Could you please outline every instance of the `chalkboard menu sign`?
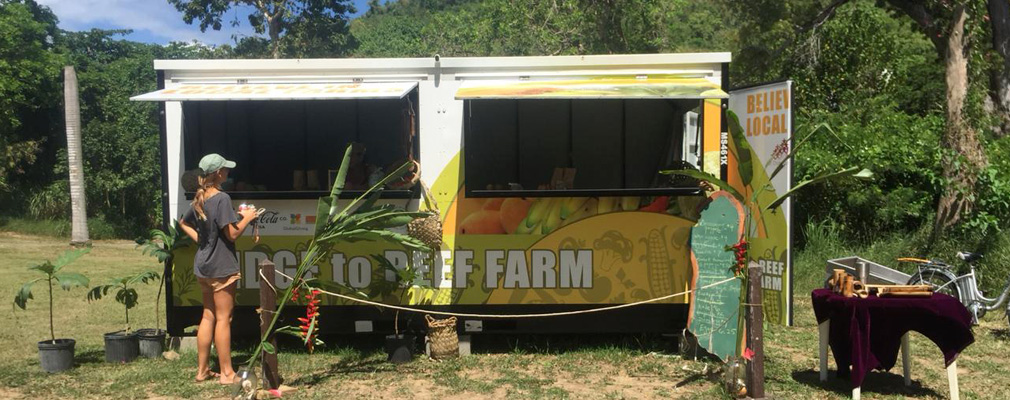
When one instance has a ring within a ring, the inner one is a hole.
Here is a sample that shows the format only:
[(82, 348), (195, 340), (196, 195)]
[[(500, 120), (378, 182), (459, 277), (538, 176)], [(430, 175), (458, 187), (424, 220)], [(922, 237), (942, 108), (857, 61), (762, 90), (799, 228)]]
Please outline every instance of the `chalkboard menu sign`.
[[(718, 192), (713, 195), (713, 200), (701, 214), (698, 225), (691, 229), (691, 245), (697, 273), (696, 289), (734, 276), (731, 268), (735, 259), (734, 252), (725, 251), (725, 246), (737, 243), (742, 232), (742, 208), (738, 201), (725, 192)], [(723, 359), (736, 354), (738, 326), (737, 317), (740, 307), (740, 280), (734, 280), (717, 286), (696, 291), (692, 302), (693, 314), (690, 325), (690, 330), (697, 338), (700, 346)]]

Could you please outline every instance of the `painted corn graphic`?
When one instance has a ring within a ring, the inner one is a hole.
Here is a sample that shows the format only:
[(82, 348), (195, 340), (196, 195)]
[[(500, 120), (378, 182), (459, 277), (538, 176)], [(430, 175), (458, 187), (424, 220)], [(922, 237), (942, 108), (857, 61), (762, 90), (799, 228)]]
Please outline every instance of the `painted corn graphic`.
[(780, 321), (781, 309), (780, 311), (781, 297), (780, 299), (781, 292), (772, 290), (762, 290), (762, 300), (765, 320), (778, 323)]
[(672, 265), (674, 262), (670, 257), (665, 238), (665, 227), (661, 229), (652, 229), (646, 238), (641, 239), (646, 245), (646, 252), (643, 258), (646, 262), (650, 288), (652, 293), (653, 297), (658, 297), (671, 294), (673, 293), (673, 280)]

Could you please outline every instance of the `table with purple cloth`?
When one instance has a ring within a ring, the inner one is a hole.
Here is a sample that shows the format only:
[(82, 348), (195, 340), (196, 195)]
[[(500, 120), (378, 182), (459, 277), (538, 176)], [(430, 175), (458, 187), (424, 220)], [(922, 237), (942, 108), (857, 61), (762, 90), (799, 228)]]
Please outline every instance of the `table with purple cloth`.
[[(866, 298), (844, 297), (827, 289), (817, 289), (812, 292), (812, 302), (818, 324), (828, 321), (828, 341), (837, 365), (839, 378), (849, 376), (853, 388), (859, 388), (868, 372), (874, 369), (890, 370), (895, 364), (903, 336), (910, 331), (918, 332), (933, 341), (943, 353), (946, 366), (950, 366), (961, 352), (974, 342), (971, 313), (956, 299), (936, 292), (930, 297), (878, 297), (873, 295)], [(908, 378), (906, 364), (906, 383)]]

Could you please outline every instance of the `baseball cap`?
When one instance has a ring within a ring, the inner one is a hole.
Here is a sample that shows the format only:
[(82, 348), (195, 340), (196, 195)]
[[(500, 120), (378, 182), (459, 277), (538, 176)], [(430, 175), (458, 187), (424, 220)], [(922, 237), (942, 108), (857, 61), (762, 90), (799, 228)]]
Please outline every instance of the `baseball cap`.
[(222, 168), (233, 168), (237, 165), (235, 162), (227, 160), (222, 156), (216, 153), (212, 153), (203, 157), (199, 162), (199, 166), (205, 176), (206, 175), (215, 172)]

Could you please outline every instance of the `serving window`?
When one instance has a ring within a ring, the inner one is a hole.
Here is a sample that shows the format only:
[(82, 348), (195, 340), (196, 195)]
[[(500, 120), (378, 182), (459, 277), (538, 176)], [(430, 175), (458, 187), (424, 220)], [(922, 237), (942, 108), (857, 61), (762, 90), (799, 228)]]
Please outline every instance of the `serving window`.
[(658, 173), (668, 169), (697, 169), (701, 165), (700, 120), (704, 118), (700, 99), (475, 99), (465, 101), (464, 171), (467, 196), (472, 197), (618, 195), (686, 195), (700, 193), (697, 181), (680, 179)]
[[(353, 142), (363, 145), (364, 153), (354, 153), (346, 189), (340, 197), (353, 197), (359, 195), (373, 183), (401, 165), (411, 157), (419, 161), (418, 137), (412, 127), (417, 125), (417, 89), (402, 98), (381, 99), (205, 101), (186, 101), (182, 103), (184, 123), (183, 127), (184, 165), (187, 171), (197, 169), (200, 158), (205, 154), (218, 153), (238, 164), (231, 173), (225, 189), (248, 199), (261, 198), (281, 199), (316, 198), (328, 193), (347, 146)], [(415, 189), (392, 190), (387, 188), (381, 196), (388, 198), (409, 198), (418, 196)], [(193, 192), (187, 191), (187, 197), (191, 199)]]

